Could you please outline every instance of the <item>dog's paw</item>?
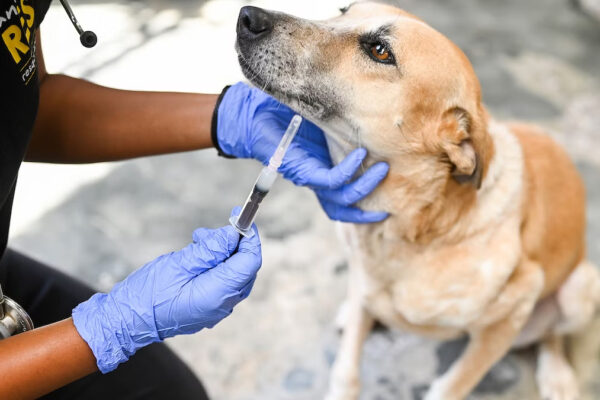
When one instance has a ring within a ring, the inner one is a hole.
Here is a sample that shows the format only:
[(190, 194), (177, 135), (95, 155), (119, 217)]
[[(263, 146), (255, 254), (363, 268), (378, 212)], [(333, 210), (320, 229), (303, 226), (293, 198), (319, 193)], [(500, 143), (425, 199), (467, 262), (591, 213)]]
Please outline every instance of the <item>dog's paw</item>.
[(427, 392), (423, 400), (460, 400), (459, 398), (451, 394), (447, 388), (444, 381), (443, 376), (434, 381)]
[(359, 396), (359, 392), (358, 388), (344, 387), (336, 387), (330, 386), (329, 390), (326, 396), (325, 395), (325, 400), (357, 400)]
[(580, 398), (579, 389), (576, 380), (568, 378), (569, 379), (557, 379), (552, 382), (547, 382), (540, 387), (541, 400), (579, 400)]
[(360, 390), (360, 384), (358, 376), (338, 374), (334, 372), (331, 379), (328, 392), (324, 400), (356, 400), (359, 398)]
[(541, 399), (544, 400), (580, 400), (579, 386), (573, 369), (565, 362), (559, 361), (546, 363), (539, 365), (536, 377)]

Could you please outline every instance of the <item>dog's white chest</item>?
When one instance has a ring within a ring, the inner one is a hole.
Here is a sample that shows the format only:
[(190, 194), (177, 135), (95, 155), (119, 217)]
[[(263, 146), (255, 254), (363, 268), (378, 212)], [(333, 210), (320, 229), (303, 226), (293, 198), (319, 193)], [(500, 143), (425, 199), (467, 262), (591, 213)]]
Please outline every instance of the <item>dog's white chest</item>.
[[(431, 325), (458, 328), (463, 328), (481, 316), (485, 309), (501, 292), (518, 262), (520, 254), (520, 245), (518, 233), (513, 224), (505, 224), (490, 238), (480, 237), (470, 243), (414, 254), (406, 249), (402, 254), (387, 260), (384, 268), (367, 269), (365, 274), (371, 283), (364, 286), (365, 301), (368, 305), (370, 296), (390, 296), (389, 300), (396, 311), (407, 321), (416, 325)], [(376, 308), (370, 310), (377, 314)], [(385, 286), (380, 284), (387, 281)]]
[(480, 316), (488, 304), (496, 297), (503, 287), (514, 266), (491, 259), (473, 257), (469, 260), (463, 260), (459, 263), (454, 260), (445, 260), (441, 259), (433, 263), (407, 266), (401, 280), (392, 286), (390, 292), (395, 309), (410, 323), (420, 325), (434, 325), (461, 328), (466, 326)]

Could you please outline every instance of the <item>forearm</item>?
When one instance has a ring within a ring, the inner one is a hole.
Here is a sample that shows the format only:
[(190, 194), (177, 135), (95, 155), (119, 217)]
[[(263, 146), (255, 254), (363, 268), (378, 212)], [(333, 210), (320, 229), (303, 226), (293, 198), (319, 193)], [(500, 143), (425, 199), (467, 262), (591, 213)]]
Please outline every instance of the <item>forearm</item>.
[(212, 146), (210, 135), (211, 118), (218, 95), (180, 93), (123, 91), (104, 87), (82, 80), (60, 75), (46, 75), (40, 87), (40, 104), (33, 135), (26, 157), (28, 161), (67, 163), (80, 163), (117, 160), (149, 155), (195, 150)]
[(60, 322), (17, 335), (4, 340), (0, 341), (0, 374), (2, 378), (0, 386), (0, 399), (33, 399), (50, 392), (97, 370), (95, 358), (87, 344), (79, 335), (70, 318)]

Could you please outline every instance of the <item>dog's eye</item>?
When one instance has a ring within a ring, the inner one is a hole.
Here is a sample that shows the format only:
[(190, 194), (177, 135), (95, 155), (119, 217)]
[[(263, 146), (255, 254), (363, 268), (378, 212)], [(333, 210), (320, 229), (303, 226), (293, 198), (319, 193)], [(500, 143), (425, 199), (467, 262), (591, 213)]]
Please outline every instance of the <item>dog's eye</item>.
[(367, 42), (361, 43), (365, 51), (374, 61), (385, 64), (395, 64), (395, 58), (388, 45), (379, 41), (374, 42)]
[(349, 10), (350, 6), (344, 6), (346, 7), (342, 7), (338, 10), (342, 13), (340, 14), (344, 14)]
[(381, 61), (385, 61), (390, 59), (391, 55), (390, 51), (389, 51), (385, 45), (379, 43), (377, 44), (372, 45), (371, 50), (371, 54), (377, 59)]

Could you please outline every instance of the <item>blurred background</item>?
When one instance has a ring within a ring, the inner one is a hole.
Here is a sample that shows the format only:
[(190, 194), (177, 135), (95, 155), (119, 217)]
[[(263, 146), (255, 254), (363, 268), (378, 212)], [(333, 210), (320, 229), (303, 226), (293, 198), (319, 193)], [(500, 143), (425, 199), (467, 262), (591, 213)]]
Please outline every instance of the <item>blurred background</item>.
[[(195, 228), (202, 226), (215, 227), (225, 225), (231, 208), (242, 203), (260, 167), (253, 161), (219, 159), (212, 150), (112, 163), (77, 166), (24, 164), (21, 170), (12, 221), (10, 246), (77, 276), (100, 290), (107, 290), (134, 269), (163, 253), (187, 245)], [(332, 322), (345, 291), (347, 267), (336, 240), (332, 224), (325, 218), (311, 192), (280, 181), (266, 202), (257, 221), (263, 236), (264, 264), (252, 296), (235, 310), (234, 315), (210, 331), (168, 340), (168, 344), (198, 373), (214, 400), (277, 399), (310, 400), (322, 398), (339, 341)], [(468, 54), (482, 83), (485, 102), (496, 118), (526, 120), (540, 124), (568, 149), (586, 180), (588, 195), (588, 247), (591, 259), (600, 264), (600, 21), (598, 0), (582, 0), (589, 11), (583, 12), (579, 3), (567, 0), (399, 0), (396, 4), (419, 16), (458, 44)], [(99, 84), (125, 89), (181, 91), (219, 93), (222, 87), (242, 79), (234, 49), (236, 19), (240, 7), (248, 4), (275, 9), (315, 20), (335, 16), (347, 0), (292, 1), (182, 0), (115, 1), (75, 0), (71, 3), (83, 27), (97, 32), (99, 44), (91, 50), (83, 48), (59, 2), (55, 2), (42, 25), (42, 42), (48, 71), (82, 77)], [(362, 400), (420, 399), (433, 377), (444, 371), (464, 346), (461, 341), (442, 344), (409, 335), (382, 330), (372, 334), (366, 345), (362, 372), (364, 387)], [(470, 398), (474, 399), (536, 399), (532, 351), (507, 355), (491, 372)], [(585, 398), (600, 399), (600, 379), (587, 386)]]

